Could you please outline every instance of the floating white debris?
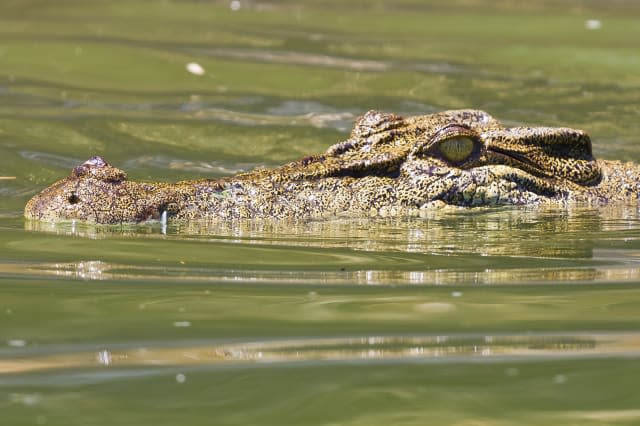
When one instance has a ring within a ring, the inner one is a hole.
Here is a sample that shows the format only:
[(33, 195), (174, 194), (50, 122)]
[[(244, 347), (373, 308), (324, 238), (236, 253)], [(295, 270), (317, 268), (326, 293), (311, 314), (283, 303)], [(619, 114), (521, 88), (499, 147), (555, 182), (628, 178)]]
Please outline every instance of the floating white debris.
[(241, 2), (238, 0), (234, 0), (230, 2), (230, 8), (232, 11), (236, 11), (240, 10), (241, 6)]
[(176, 321), (173, 323), (174, 327), (182, 328), (191, 326), (191, 322), (189, 321)]
[(101, 364), (106, 365), (110, 365), (112, 361), (111, 353), (107, 350), (103, 350), (99, 352), (98, 352), (96, 356), (97, 361)]
[(453, 291), (451, 294), (452, 297), (456, 298), (461, 297), (463, 293), (459, 291)]
[(199, 64), (195, 62), (191, 62), (186, 65), (186, 67), (187, 71), (192, 74), (196, 75), (201, 76), (205, 74), (205, 69)]
[(178, 374), (177, 374), (175, 378), (177, 383), (181, 384), (186, 382), (186, 376), (184, 374), (180, 373)]
[(161, 222), (161, 233), (164, 235), (166, 235), (167, 231), (167, 212), (168, 211), (164, 210), (161, 215), (160, 224)]
[(13, 339), (8, 341), (8, 345), (12, 347), (22, 347), (26, 346), (26, 342), (25, 340), (17, 339)]
[(601, 28), (602, 26), (602, 24), (600, 20), (592, 19), (585, 21), (585, 28), (589, 30), (597, 30)]

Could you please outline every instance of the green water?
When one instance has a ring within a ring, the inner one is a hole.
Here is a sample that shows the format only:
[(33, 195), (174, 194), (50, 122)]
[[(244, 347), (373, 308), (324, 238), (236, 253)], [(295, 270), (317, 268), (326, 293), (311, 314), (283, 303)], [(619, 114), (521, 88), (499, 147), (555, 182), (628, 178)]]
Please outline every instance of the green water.
[[(640, 7), (633, 2), (588, 2), (381, 1), (241, 2), (189, 1), (5, 1), (0, 3), (0, 177), (0, 217), (0, 425), (198, 425), (202, 424), (455, 425), (558, 424), (575, 425), (640, 424), (640, 215), (637, 206), (557, 209), (513, 208), (434, 213), (428, 218), (387, 220), (341, 219), (296, 224), (264, 222), (107, 227), (26, 223), (21, 216), (26, 199), (96, 153), (126, 170), (132, 179), (163, 180), (221, 176), (304, 157), (345, 138), (357, 115), (374, 108), (410, 115), (463, 107), (483, 108), (508, 124), (568, 126), (589, 130), (597, 157), (639, 161)], [(202, 76), (186, 71), (192, 61), (203, 67)]]

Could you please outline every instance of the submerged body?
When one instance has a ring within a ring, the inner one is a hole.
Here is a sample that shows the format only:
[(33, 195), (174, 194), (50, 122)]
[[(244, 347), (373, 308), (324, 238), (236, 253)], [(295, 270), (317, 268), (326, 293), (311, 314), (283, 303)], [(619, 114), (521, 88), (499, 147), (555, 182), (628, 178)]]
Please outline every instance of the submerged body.
[(338, 215), (367, 216), (417, 215), (421, 210), (443, 205), (468, 207), (479, 206), (582, 202), (592, 204), (601, 204), (615, 201), (636, 202), (640, 191), (640, 165), (593, 159), (590, 137), (583, 131), (566, 128), (531, 127), (506, 128), (485, 112), (476, 110), (454, 110), (433, 114), (406, 118), (371, 110), (357, 121), (349, 139), (332, 146), (323, 154), (308, 157), (274, 169), (260, 169), (231, 177), (169, 183), (149, 183), (128, 181), (124, 172), (95, 157), (74, 168), (70, 176), (53, 184), (32, 198), (25, 207), (25, 217), (45, 221), (78, 220), (99, 223), (138, 222), (168, 216), (179, 220), (260, 218), (301, 219)]

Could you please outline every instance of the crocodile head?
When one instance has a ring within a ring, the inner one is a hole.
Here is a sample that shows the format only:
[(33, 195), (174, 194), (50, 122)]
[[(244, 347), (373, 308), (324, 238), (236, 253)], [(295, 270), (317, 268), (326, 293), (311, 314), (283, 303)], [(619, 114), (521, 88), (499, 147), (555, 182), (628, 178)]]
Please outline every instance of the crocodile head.
[(614, 199), (638, 199), (640, 174), (636, 165), (594, 160), (590, 138), (585, 132), (567, 128), (535, 127), (504, 127), (486, 112), (475, 110), (452, 110), (433, 114), (403, 118), (393, 114), (370, 111), (359, 119), (347, 140), (332, 146), (324, 154), (311, 156), (274, 169), (263, 169), (218, 180), (183, 181), (175, 184), (134, 182), (127, 180), (125, 172), (108, 164), (101, 157), (95, 157), (74, 168), (70, 176), (57, 182), (32, 198), (25, 207), (25, 217), (52, 222), (73, 219), (99, 223), (136, 222), (159, 218), (165, 211), (181, 219), (265, 217), (270, 218), (300, 218), (337, 213), (360, 215), (383, 211), (411, 212), (437, 204), (464, 206), (537, 203), (545, 201), (562, 202), (569, 200), (606, 202)]

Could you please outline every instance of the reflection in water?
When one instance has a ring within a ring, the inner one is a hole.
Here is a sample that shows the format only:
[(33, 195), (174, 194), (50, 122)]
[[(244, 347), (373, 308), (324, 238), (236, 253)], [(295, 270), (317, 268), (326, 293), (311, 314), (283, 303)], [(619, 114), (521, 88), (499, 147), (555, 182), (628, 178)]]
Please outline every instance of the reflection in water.
[(528, 268), (467, 272), (451, 270), (423, 270), (409, 271), (377, 270), (336, 271), (299, 271), (295, 275), (284, 274), (280, 271), (223, 269), (214, 268), (166, 267), (137, 266), (93, 260), (67, 263), (0, 264), (0, 273), (18, 275), (46, 275), (85, 280), (130, 280), (162, 282), (173, 282), (177, 279), (185, 283), (277, 283), (282, 284), (365, 285), (478, 285), (501, 284), (542, 284), (550, 282), (594, 283), (615, 282), (634, 282), (640, 280), (640, 267), (616, 266), (585, 267), (572, 269), (562, 268), (541, 271), (537, 268)]
[[(112, 226), (71, 223), (54, 224), (27, 222), (26, 227), (30, 230), (66, 236), (108, 240), (113, 253), (129, 250), (128, 243), (143, 239), (159, 239), (190, 258), (187, 265), (169, 251), (158, 257), (150, 255), (132, 264), (119, 257), (105, 257), (106, 251), (75, 253), (75, 261), (67, 262), (0, 265), (5, 272), (53, 275), (89, 280), (110, 279), (175, 280), (199, 282), (226, 282), (334, 284), (481, 284), (517, 283), (633, 281), (640, 279), (640, 258), (638, 248), (640, 225), (637, 206), (618, 206), (551, 209), (529, 207), (521, 208), (434, 210), (422, 218), (376, 219), (335, 218), (330, 220), (302, 222), (248, 221), (193, 222), (172, 224), (165, 228), (158, 223)], [(297, 272), (293, 274), (282, 273), (295, 266)], [(166, 264), (158, 266), (158, 259), (166, 259)], [(24, 246), (25, 250), (42, 249)], [(155, 245), (149, 247), (152, 254)]]
[[(568, 207), (564, 208), (545, 208), (537, 206), (490, 209), (481, 208), (469, 209), (456, 208), (424, 211), (422, 218), (396, 218), (380, 219), (358, 218), (336, 218), (324, 220), (300, 222), (257, 220), (235, 221), (197, 221), (169, 224), (167, 234), (180, 240), (223, 241), (235, 243), (330, 248), (344, 248), (363, 251), (392, 251), (441, 255), (456, 255), (468, 253), (490, 256), (569, 258), (593, 258), (593, 241), (631, 242), (640, 239), (640, 216), (637, 206), (614, 205), (597, 208)], [(56, 224), (28, 221), (25, 226), (27, 230), (93, 238), (104, 238), (117, 236), (138, 237), (145, 235), (158, 238), (162, 228), (159, 223), (148, 223), (137, 225), (90, 225), (73, 222)]]
[(33, 355), (28, 357), (10, 358), (11, 352), (5, 352), (5, 356), (0, 359), (0, 374), (21, 373), (38, 370), (50, 370), (71, 368), (153, 366), (182, 366), (245, 362), (286, 363), (298, 362), (357, 361), (393, 360), (398, 361), (421, 360), (440, 360), (444, 362), (467, 361), (474, 359), (509, 359), (577, 358), (609, 356), (625, 356), (638, 357), (640, 353), (640, 335), (636, 334), (549, 334), (543, 335), (450, 336), (372, 336), (337, 338), (312, 338), (285, 340), (275, 340), (173, 347), (134, 347), (114, 350), (102, 349), (96, 352), (74, 352), (52, 355)]

